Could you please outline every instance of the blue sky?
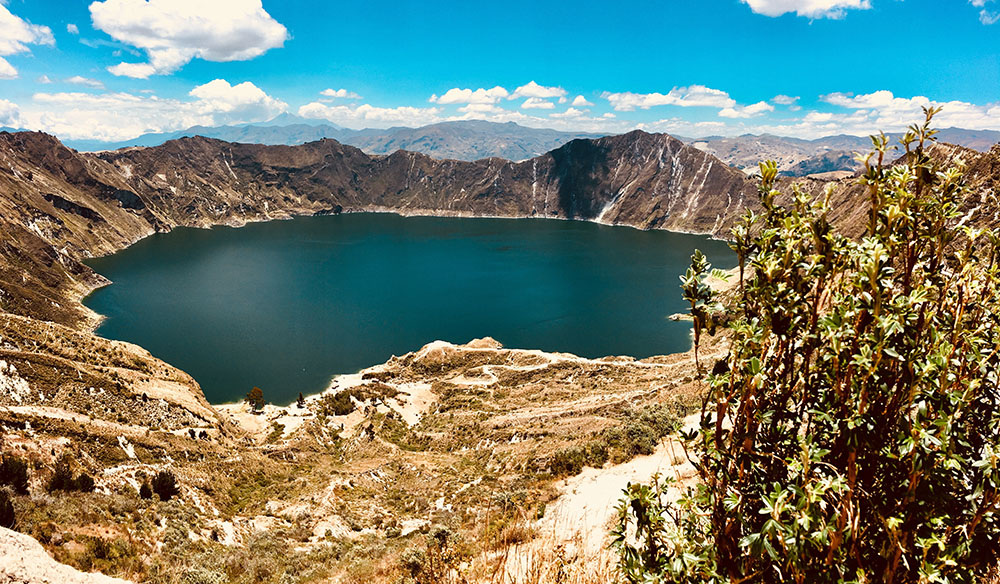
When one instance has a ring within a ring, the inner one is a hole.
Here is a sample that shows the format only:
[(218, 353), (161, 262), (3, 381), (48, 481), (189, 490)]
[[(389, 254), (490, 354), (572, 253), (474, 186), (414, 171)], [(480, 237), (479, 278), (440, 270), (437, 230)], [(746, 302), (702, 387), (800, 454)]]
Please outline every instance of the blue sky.
[(307, 2), (302, 0), (0, 0), (0, 125), (44, 130), (65, 138), (123, 140), (145, 132), (182, 129), (191, 126), (262, 121), (286, 112), (357, 128), (423, 124), (454, 119), (484, 119), (571, 130), (623, 132), (637, 127), (689, 136), (770, 132), (803, 137), (900, 129), (917, 118), (922, 104), (945, 104), (940, 125), (1000, 130), (1000, 0), (691, 0), (497, 3), (408, 1)]

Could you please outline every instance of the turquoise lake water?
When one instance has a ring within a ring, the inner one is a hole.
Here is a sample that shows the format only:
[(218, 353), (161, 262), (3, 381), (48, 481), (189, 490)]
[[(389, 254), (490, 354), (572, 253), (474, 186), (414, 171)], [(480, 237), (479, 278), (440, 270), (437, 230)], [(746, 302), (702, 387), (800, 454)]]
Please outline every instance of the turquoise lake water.
[(389, 214), (345, 214), (252, 224), (242, 228), (182, 229), (150, 237), (112, 256), (87, 262), (115, 283), (91, 294), (84, 303), (107, 318), (97, 332), (104, 337), (134, 342), (195, 377), (212, 403), (238, 400), (256, 384), (273, 404), (291, 403), (299, 393), (321, 392), (335, 374), (356, 372), (439, 339), (459, 343), (490, 335), (509, 347), (568, 352), (583, 356), (631, 355), (639, 358), (687, 350), (690, 346), (689, 323), (667, 321), (669, 314), (686, 311), (677, 285), (695, 247), (703, 250), (718, 268), (734, 267), (736, 258), (725, 243), (699, 236), (559, 220), (405, 217)]

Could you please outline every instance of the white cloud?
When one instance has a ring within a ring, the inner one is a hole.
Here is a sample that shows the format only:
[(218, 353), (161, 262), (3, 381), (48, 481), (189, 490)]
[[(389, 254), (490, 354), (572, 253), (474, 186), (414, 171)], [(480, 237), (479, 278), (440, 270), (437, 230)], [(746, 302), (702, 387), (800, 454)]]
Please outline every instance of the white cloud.
[(329, 105), (318, 102), (313, 102), (299, 107), (298, 115), (306, 118), (327, 120), (343, 126), (357, 129), (366, 128), (383, 128), (400, 125), (411, 126), (421, 126), (441, 121), (439, 115), (440, 109), (435, 107), (425, 108), (407, 107), (385, 108), (364, 104), (356, 106), (336, 105)]
[(335, 90), (331, 88), (329, 88), (320, 92), (321, 95), (331, 98), (338, 99), (361, 99), (360, 95), (352, 91), (349, 91), (343, 88)]
[(146, 78), (154, 74), (167, 74), (175, 71), (196, 57), (209, 61), (221, 62), (250, 60), (273, 48), (281, 47), (288, 36), (286, 28), (271, 17), (263, 8), (260, 0), (215, 0), (208, 2), (201, 0), (103, 0), (94, 2), (89, 6), (94, 27), (105, 32), (118, 41), (146, 51), (150, 63), (122, 63), (108, 69), (113, 75)]
[(4, 126), (18, 128), (21, 126), (20, 114), (18, 106), (14, 103), (0, 98), (0, 126)]
[(20, 116), (24, 127), (49, 132), (66, 139), (92, 139), (114, 141), (128, 139), (144, 133), (173, 131), (197, 125), (212, 126), (226, 124), (265, 121), (286, 110), (287, 104), (271, 97), (249, 82), (233, 86), (221, 79), (192, 89), (190, 95), (195, 99), (187, 101), (126, 93), (93, 93), (71, 92), (34, 94), (31, 107), (21, 107)]
[(567, 95), (567, 91), (560, 87), (546, 87), (538, 84), (532, 80), (527, 84), (519, 87), (510, 95), (509, 99), (530, 98), (546, 99), (563, 97)]
[(979, 15), (980, 22), (985, 25), (992, 25), (1000, 21), (1000, 12), (991, 12), (983, 8)]
[(506, 111), (508, 111), (493, 104), (471, 103), (458, 108), (459, 112), (470, 114), (500, 114)]
[(689, 137), (695, 137), (719, 134), (727, 127), (726, 122), (710, 121), (694, 122), (680, 118), (670, 118), (658, 120), (652, 123), (638, 125), (639, 129), (650, 132), (658, 132)]
[(734, 107), (737, 103), (726, 92), (700, 85), (692, 85), (687, 87), (676, 87), (666, 94), (659, 93), (641, 94), (626, 92), (617, 93), (603, 92), (602, 98), (607, 99), (616, 111), (632, 111), (638, 108), (647, 109), (651, 107), (667, 105), (686, 107), (696, 106), (726, 108)]
[(142, 63), (126, 63), (124, 62), (117, 65), (109, 67), (107, 70), (115, 76), (123, 76), (140, 79), (145, 79), (158, 72), (154, 65)]
[(744, 3), (748, 4), (753, 12), (772, 17), (776, 17), (788, 13), (794, 13), (799, 16), (811, 18), (828, 18), (837, 19), (844, 18), (847, 9), (871, 9), (870, 0), (740, 0)]
[(3, 57), (29, 51), (28, 44), (54, 45), (55, 43), (51, 30), (45, 26), (33, 25), (11, 13), (4, 2), (0, 2), (0, 79), (13, 79), (18, 77), (18, 71)]
[(801, 97), (795, 96), (796, 97), (780, 94), (771, 99), (771, 103), (779, 105), (795, 105)]
[(75, 35), (79, 35), (79, 30), (77, 25), (72, 23), (68, 23), (66, 27), (68, 33)]
[(213, 116), (217, 123), (236, 123), (247, 119), (262, 120), (270, 119), (287, 110), (287, 103), (270, 96), (251, 82), (244, 82), (234, 86), (224, 79), (217, 79), (203, 85), (196, 87), (189, 92), (190, 96), (198, 98), (194, 105), (199, 113)]
[(81, 85), (96, 88), (104, 88), (104, 84), (98, 80), (88, 78), (78, 75), (65, 79), (66, 83)]
[(52, 81), (48, 76), (43, 74), (36, 79), (36, 82), (42, 84), (50, 84), (53, 82)]
[(582, 95), (578, 95), (573, 101), (570, 105), (577, 107), (582, 107), (593, 106), (594, 104), (590, 102)]
[(16, 69), (6, 60), (2, 57), (0, 57), (0, 79), (15, 79), (18, 77), (18, 73)]
[(722, 109), (718, 115), (727, 118), (749, 118), (759, 116), (765, 113), (774, 111), (774, 106), (761, 100), (760, 102), (746, 106), (736, 106)]
[(508, 97), (509, 93), (506, 89), (500, 86), (496, 86), (490, 89), (481, 88), (474, 90), (470, 89), (454, 88), (450, 89), (444, 94), (440, 96), (432, 95), (429, 101), (443, 105), (456, 104), (494, 104), (503, 98)]
[(569, 119), (580, 118), (590, 111), (588, 110), (581, 110), (573, 107), (569, 107), (565, 112), (559, 113), (553, 113), (548, 117), (558, 119), (560, 118), (565, 119)]
[(530, 97), (523, 102), (520, 108), (527, 109), (554, 109), (556, 105), (551, 102), (537, 97)]

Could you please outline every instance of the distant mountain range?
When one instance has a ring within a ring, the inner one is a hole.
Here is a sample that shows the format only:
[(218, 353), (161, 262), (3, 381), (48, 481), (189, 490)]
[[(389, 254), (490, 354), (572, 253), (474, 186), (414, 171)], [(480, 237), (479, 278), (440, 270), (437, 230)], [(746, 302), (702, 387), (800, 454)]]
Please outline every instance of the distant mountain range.
[[(65, 144), (81, 151), (99, 151), (138, 146), (157, 146), (174, 139), (198, 136), (220, 139), (229, 142), (271, 145), (298, 145), (327, 138), (356, 147), (369, 154), (386, 155), (401, 150), (417, 152), (436, 158), (470, 161), (493, 157), (516, 161), (526, 160), (555, 149), (575, 139), (595, 139), (604, 134), (566, 132), (549, 129), (528, 128), (512, 122), (503, 124), (483, 121), (464, 121), (444, 122), (416, 128), (402, 127), (357, 130), (347, 129), (325, 121), (303, 118), (289, 114), (283, 114), (272, 120), (261, 123), (210, 127), (198, 126), (175, 132), (146, 134), (133, 139), (115, 143), (66, 139)], [(760, 160), (775, 159), (784, 176), (822, 175), (838, 171), (855, 172), (860, 166), (854, 159), (854, 152), (870, 150), (871, 142), (868, 137), (838, 135), (809, 140), (765, 134), (756, 136), (749, 134), (735, 137), (679, 138), (686, 143), (715, 156), (730, 166), (752, 172)], [(1000, 141), (1000, 131), (947, 128), (938, 133), (938, 141), (962, 146), (984, 152)], [(896, 142), (902, 134), (890, 134)]]
[[(685, 142), (713, 155), (733, 166), (751, 171), (756, 169), (760, 160), (775, 159), (782, 174), (789, 176), (804, 176), (839, 171), (856, 171), (860, 166), (854, 159), (854, 151), (866, 152), (872, 147), (871, 138), (845, 135), (838, 135), (809, 140), (771, 135), (747, 135), (734, 137), (680, 138)], [(949, 128), (940, 131), (937, 136), (939, 142), (957, 145), (983, 152), (987, 151), (1000, 141), (1000, 131)], [(888, 134), (893, 143), (897, 143), (903, 133)]]
[(460, 121), (439, 123), (418, 128), (396, 127), (385, 129), (352, 130), (322, 121), (311, 120), (288, 114), (283, 114), (270, 122), (215, 127), (195, 126), (182, 131), (146, 134), (133, 139), (115, 143), (94, 141), (68, 140), (64, 144), (81, 151), (99, 151), (138, 146), (158, 146), (170, 140), (186, 137), (202, 136), (231, 142), (273, 145), (297, 145), (328, 138), (357, 147), (370, 154), (390, 154), (398, 150), (416, 151), (440, 159), (455, 159), (469, 161), (494, 157), (518, 161), (538, 156), (577, 138), (598, 138), (604, 134), (577, 133), (524, 127), (512, 122), (504, 124), (481, 121)]

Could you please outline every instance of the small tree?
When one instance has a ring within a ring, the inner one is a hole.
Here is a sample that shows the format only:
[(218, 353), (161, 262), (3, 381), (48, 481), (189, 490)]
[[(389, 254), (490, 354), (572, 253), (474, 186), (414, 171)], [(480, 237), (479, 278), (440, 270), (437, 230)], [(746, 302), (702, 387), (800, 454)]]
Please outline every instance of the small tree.
[(882, 164), (889, 144), (884, 135), (873, 137), (874, 154), (860, 158), (870, 207), (867, 234), (855, 241), (835, 233), (827, 220), (829, 194), (817, 202), (795, 187), (788, 205), (777, 204), (776, 164), (762, 164), (760, 196), (763, 213), (740, 244), (751, 267), (731, 326), (733, 338), (727, 369), (708, 377), (710, 406), (703, 411), (699, 430), (685, 435), (700, 483), (675, 505), (666, 498), (670, 481), (629, 486), (614, 535), (622, 572), (629, 582), (862, 582), (905, 583), (978, 581), (997, 563), (1000, 550), (1000, 231), (965, 227), (960, 206), (967, 197), (961, 163), (947, 170), (936, 165), (925, 149), (933, 137), (931, 108), (923, 124), (912, 127), (902, 140), (906, 163), (890, 167)]
[(706, 330), (712, 335), (715, 331), (715, 322), (712, 314), (722, 309), (716, 300), (717, 293), (707, 282), (708, 277), (712, 275), (724, 280), (727, 276), (719, 270), (712, 270), (712, 266), (700, 250), (695, 250), (691, 260), (691, 264), (684, 275), (680, 277), (683, 298), (690, 303), (690, 312), (693, 321), (694, 349), (696, 368), (700, 373), (699, 351), (702, 331)]
[(266, 403), (264, 399), (263, 392), (260, 388), (255, 386), (245, 397), (244, 401), (249, 404), (253, 411), (260, 411)]
[(141, 484), (139, 491), (139, 495), (141, 499), (146, 500), (151, 499), (153, 494), (149, 483), (145, 481)]
[(179, 494), (179, 489), (176, 483), (176, 479), (172, 472), (164, 470), (157, 473), (153, 478), (151, 482), (151, 490), (158, 495), (162, 501), (168, 501), (175, 496)]
[(305, 408), (306, 402), (305, 404), (305, 399), (302, 393), (300, 392), (299, 392), (297, 400), (297, 407), (301, 409), (301, 408)]
[(4, 455), (0, 461), (0, 486), (7, 485), (17, 494), (25, 496), (28, 492), (28, 465), (24, 460), (10, 455)]

